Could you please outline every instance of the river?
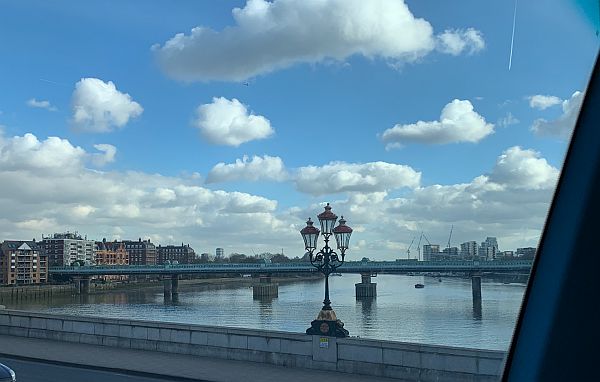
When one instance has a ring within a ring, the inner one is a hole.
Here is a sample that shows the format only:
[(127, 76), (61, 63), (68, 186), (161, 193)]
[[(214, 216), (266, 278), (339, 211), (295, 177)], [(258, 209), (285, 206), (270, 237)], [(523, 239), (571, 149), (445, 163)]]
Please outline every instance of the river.
[[(354, 284), (360, 281), (360, 275), (330, 276), (330, 294), (333, 308), (353, 337), (487, 349), (504, 350), (508, 348), (525, 288), (524, 284), (505, 284), (484, 279), (482, 285), (482, 309), (480, 314), (473, 309), (470, 279), (444, 277), (440, 283), (437, 278), (421, 276), (380, 275), (372, 280), (377, 283), (377, 299), (358, 301), (354, 294)], [(164, 304), (162, 290), (152, 289), (92, 294), (83, 300), (78, 296), (64, 296), (45, 301), (24, 301), (14, 304), (5, 304), (10, 308), (62, 314), (134, 319), (297, 332), (303, 332), (308, 328), (322, 306), (324, 283), (323, 279), (288, 282), (279, 285), (279, 297), (266, 300), (253, 300), (251, 287), (238, 284), (222, 284), (181, 287), (178, 303)], [(414, 283), (425, 283), (425, 288), (415, 290)]]

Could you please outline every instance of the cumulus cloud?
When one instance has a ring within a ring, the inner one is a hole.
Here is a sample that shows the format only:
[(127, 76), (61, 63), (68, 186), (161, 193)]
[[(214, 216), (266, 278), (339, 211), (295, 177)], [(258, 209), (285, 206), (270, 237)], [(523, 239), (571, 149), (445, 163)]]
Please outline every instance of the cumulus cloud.
[[(3, 184), (0, 200), (0, 237), (29, 238), (66, 229), (76, 230), (98, 239), (115, 236), (115, 227), (119, 227), (121, 238), (172, 236), (195, 245), (198, 251), (235, 242), (241, 252), (246, 245), (253, 245), (255, 250), (279, 248), (297, 238), (288, 221), (284, 221), (277, 211), (277, 201), (246, 193), (212, 190), (196, 185), (194, 180), (187, 177), (171, 177), (140, 172), (98, 171), (89, 168), (85, 165), (94, 161), (91, 153), (73, 145), (67, 139), (51, 138), (42, 141), (30, 133), (20, 137), (0, 138), (0, 179), (11, 179)], [(236, 226), (235, 232), (223, 229), (224, 221), (229, 226)]]
[(299, 191), (315, 195), (331, 194), (350, 191), (357, 192), (367, 192), (382, 191), (406, 187), (413, 188), (419, 186), (421, 174), (408, 166), (381, 162), (375, 162), (359, 164), (340, 162), (332, 162), (323, 166), (308, 166), (299, 168), (294, 178), (295, 185)]
[(52, 105), (49, 101), (45, 100), (41, 100), (39, 101), (34, 98), (30, 98), (26, 103), (29, 107), (36, 108), (40, 108), (45, 109), (51, 111), (55, 111), (58, 109)]
[(267, 180), (276, 181), (283, 181), (288, 177), (283, 160), (279, 157), (274, 157), (266, 155), (262, 157), (258, 156), (253, 156), (251, 160), (246, 154), (242, 159), (238, 159), (233, 163), (228, 164), (221, 162), (214, 166), (207, 176), (206, 183), (213, 183), (244, 180), (249, 181)]
[(75, 128), (81, 131), (99, 133), (110, 132), (117, 128), (121, 128), (127, 124), (129, 120), (137, 117), (141, 115), (143, 111), (142, 105), (132, 100), (129, 94), (120, 92), (112, 81), (106, 82), (96, 78), (84, 78), (75, 84), (75, 89), (72, 96), (72, 109), (73, 111), (72, 122)]
[[(426, 185), (411, 189), (400, 197), (391, 197), (388, 192), (356, 193), (348, 194), (346, 199), (331, 201), (335, 212), (344, 214), (351, 226), (361, 228), (361, 233), (353, 237), (353, 241), (362, 241), (357, 249), (351, 242), (352, 254), (359, 250), (361, 255), (377, 255), (385, 246), (388, 259), (406, 258), (406, 250), (412, 238), (424, 232), (433, 244), (446, 244), (451, 225), (454, 225), (453, 246), (469, 240), (483, 241), (486, 236), (497, 236), (502, 250), (526, 246), (536, 246), (557, 180), (558, 170), (547, 163), (540, 153), (518, 147), (510, 147), (499, 156), (489, 173), (477, 176), (467, 183)], [(311, 211), (322, 211), (321, 204), (313, 204), (307, 208), (293, 212), (300, 218), (315, 215)]]
[(563, 101), (558, 97), (554, 96), (542, 95), (534, 95), (529, 97), (528, 98), (530, 107), (542, 110), (546, 109), (552, 106), (560, 104)]
[(92, 154), (92, 161), (96, 166), (101, 167), (109, 163), (114, 162), (117, 149), (115, 146), (108, 144), (97, 144), (93, 146), (97, 150), (101, 152), (101, 153)]
[(309, 1), (277, 0), (270, 2), (263, 0), (248, 0), (244, 8), (235, 8), (232, 12), (235, 24), (220, 31), (201, 26), (192, 29), (190, 34), (179, 33), (162, 45), (155, 45), (153, 49), (160, 66), (170, 77), (187, 81), (206, 81), (213, 80), (240, 81), (299, 63), (316, 63), (331, 59), (342, 61), (353, 55), (359, 55), (369, 58), (379, 58), (395, 63), (412, 62), (426, 55), (439, 46), (441, 51), (456, 55), (463, 51), (474, 52), (484, 47), (481, 33), (471, 28), (464, 31), (446, 31), (437, 40), (429, 22), (413, 15), (403, 0), (376, 0), (372, 1), (354, 0)]
[(98, 144), (93, 147), (101, 153), (88, 153), (81, 147), (72, 145), (68, 140), (57, 137), (49, 137), (44, 140), (39, 140), (34, 134), (28, 133), (21, 136), (6, 138), (0, 135), (0, 167), (6, 171), (26, 171), (39, 174), (47, 172), (58, 174), (66, 174), (81, 170), (88, 162), (99, 167), (114, 161), (117, 148), (108, 144)]
[(485, 118), (474, 111), (473, 106), (470, 101), (456, 99), (444, 106), (439, 121), (421, 121), (411, 124), (403, 125), (397, 124), (392, 128), (385, 130), (382, 136), (383, 143), (386, 143), (386, 148), (400, 147), (405, 144), (410, 143), (437, 144), (443, 144), (463, 142), (477, 142), (494, 132), (494, 125), (486, 122)]
[(544, 189), (550, 189), (555, 186), (559, 175), (559, 171), (548, 163), (546, 159), (542, 158), (540, 153), (530, 149), (522, 149), (519, 145), (508, 149), (499, 156), (494, 168), (489, 177), (490, 181), (504, 185), (511, 188), (531, 190)]
[(22, 136), (17, 136), (10, 138), (5, 138), (0, 135), (0, 167), (5, 171), (15, 171), (24, 170), (38, 173), (42, 173), (48, 171), (54, 171), (58, 173), (65, 173), (81, 167), (84, 161), (86, 153), (81, 147), (73, 146), (68, 140), (55, 137), (50, 137), (43, 141), (38, 140), (35, 135), (28, 133)]
[(550, 121), (543, 119), (538, 119), (534, 121), (531, 129), (536, 135), (543, 136), (557, 136), (563, 138), (568, 138), (575, 125), (583, 99), (583, 93), (576, 91), (569, 100), (562, 101), (562, 114), (557, 119)]
[(469, 28), (465, 30), (447, 30), (437, 36), (438, 51), (456, 56), (464, 52), (471, 54), (478, 52), (484, 49), (485, 43), (481, 32), (473, 28)]
[(202, 136), (212, 143), (221, 145), (238, 146), (249, 141), (269, 138), (274, 132), (269, 120), (262, 116), (249, 113), (246, 106), (236, 99), (229, 100), (223, 97), (214, 98), (212, 103), (201, 105), (197, 108), (197, 118), (194, 125), (200, 130)]
[[(359, 259), (363, 256), (379, 259), (404, 258), (410, 239), (424, 231), (432, 243), (446, 243), (450, 226), (454, 223), (453, 246), (468, 240), (482, 241), (487, 236), (497, 236), (502, 249), (536, 245), (558, 173), (538, 152), (520, 147), (509, 147), (490, 166), (489, 173), (477, 176), (468, 183), (420, 185), (420, 174), (407, 167), (380, 162), (353, 164), (336, 162), (320, 167), (303, 167), (294, 171), (299, 190), (316, 196), (301, 207), (282, 209), (276, 200), (246, 193), (213, 190), (197, 185), (195, 179), (134, 172), (89, 170), (85, 165), (91, 154), (61, 138), (41, 140), (31, 134), (19, 137), (0, 138), (0, 179), (15, 180), (4, 182), (0, 199), (0, 237), (29, 238), (66, 229), (77, 230), (93, 238), (151, 238), (158, 241), (171, 237), (191, 244), (199, 253), (221, 245), (231, 252), (272, 251), (283, 247), (292, 256), (304, 254), (298, 233), (308, 215), (313, 217), (323, 210), (321, 194), (349, 191), (338, 199), (329, 197), (335, 212), (346, 217), (355, 231), (351, 242), (350, 259)], [(389, 192), (400, 187), (404, 188), (400, 194)], [(251, 157), (244, 163), (253, 163)]]

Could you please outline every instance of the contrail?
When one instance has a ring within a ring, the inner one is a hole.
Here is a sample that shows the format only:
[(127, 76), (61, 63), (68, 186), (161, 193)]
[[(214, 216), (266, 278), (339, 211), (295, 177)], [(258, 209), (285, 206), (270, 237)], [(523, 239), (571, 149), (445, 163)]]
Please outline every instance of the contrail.
[(515, 4), (513, 20), (512, 34), (511, 41), (510, 53), (508, 70), (510, 71), (512, 63), (513, 50), (514, 42), (515, 29), (516, 21), (517, 4), (517, 0), (515, 0)]

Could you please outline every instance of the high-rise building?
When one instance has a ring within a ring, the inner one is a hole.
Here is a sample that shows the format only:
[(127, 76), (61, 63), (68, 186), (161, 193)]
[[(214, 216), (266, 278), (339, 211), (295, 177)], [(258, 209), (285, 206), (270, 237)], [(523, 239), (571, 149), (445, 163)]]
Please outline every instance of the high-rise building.
[(176, 261), (181, 264), (188, 264), (192, 263), (195, 258), (195, 252), (193, 248), (191, 248), (189, 244), (185, 245), (182, 242), (181, 246), (177, 246), (171, 245), (163, 246), (159, 245), (157, 249), (157, 265), (165, 264), (166, 260), (171, 262)]
[(88, 265), (94, 264), (95, 259), (94, 252), (94, 248), (95, 244), (93, 240), (87, 240), (87, 237), (83, 237), (76, 232), (67, 232), (63, 233), (56, 233), (51, 236), (46, 237), (42, 236), (42, 247), (48, 257), (49, 266), (71, 266), (76, 260)]
[(476, 257), (477, 255), (478, 246), (476, 241), (467, 241), (469, 242), (465, 242), (460, 245), (460, 255), (465, 258), (472, 259)]
[(46, 283), (48, 275), (48, 259), (39, 243), (32, 241), (4, 241), (0, 246), (0, 285), (21, 285)]
[(221, 259), (224, 257), (224, 249), (222, 248), (216, 248), (215, 253), (216, 260)]
[(129, 256), (129, 265), (156, 265), (157, 257), (157, 253), (155, 245), (148, 239), (143, 241), (140, 237), (137, 241), (125, 240), (122, 242)]
[(496, 237), (487, 237), (485, 241), (481, 243), (481, 246), (479, 247), (478, 256), (479, 257), (489, 261), (494, 260), (497, 258), (499, 252), (498, 245)]
[(425, 244), (427, 245), (423, 245), (423, 261), (430, 261), (435, 260), (436, 256), (439, 255), (440, 251), (440, 246), (436, 244)]

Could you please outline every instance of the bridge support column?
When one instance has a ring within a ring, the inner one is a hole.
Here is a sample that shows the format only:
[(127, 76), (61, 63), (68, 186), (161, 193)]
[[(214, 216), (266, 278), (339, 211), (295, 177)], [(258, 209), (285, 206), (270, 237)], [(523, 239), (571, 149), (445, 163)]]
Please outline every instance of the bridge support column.
[(169, 303), (172, 299), (172, 280), (171, 276), (163, 276), (164, 296), (164, 301)]
[(89, 294), (90, 286), (90, 277), (88, 276), (79, 276), (73, 278), (75, 285), (76, 294), (82, 295), (86, 295)]
[(259, 283), (253, 285), (253, 298), (258, 299), (265, 297), (278, 297), (278, 284), (271, 282), (271, 274), (259, 275)]
[(373, 298), (377, 296), (377, 284), (371, 282), (371, 278), (376, 276), (376, 274), (370, 273), (361, 273), (361, 283), (355, 284), (355, 291), (357, 299), (364, 298)]
[(173, 274), (171, 280), (171, 290), (172, 300), (175, 302), (179, 301), (178, 300), (178, 295), (179, 275), (177, 274)]
[(482, 312), (482, 304), (481, 281), (481, 274), (477, 273), (471, 275), (472, 287), (473, 308), (474, 316), (477, 318), (481, 318)]

